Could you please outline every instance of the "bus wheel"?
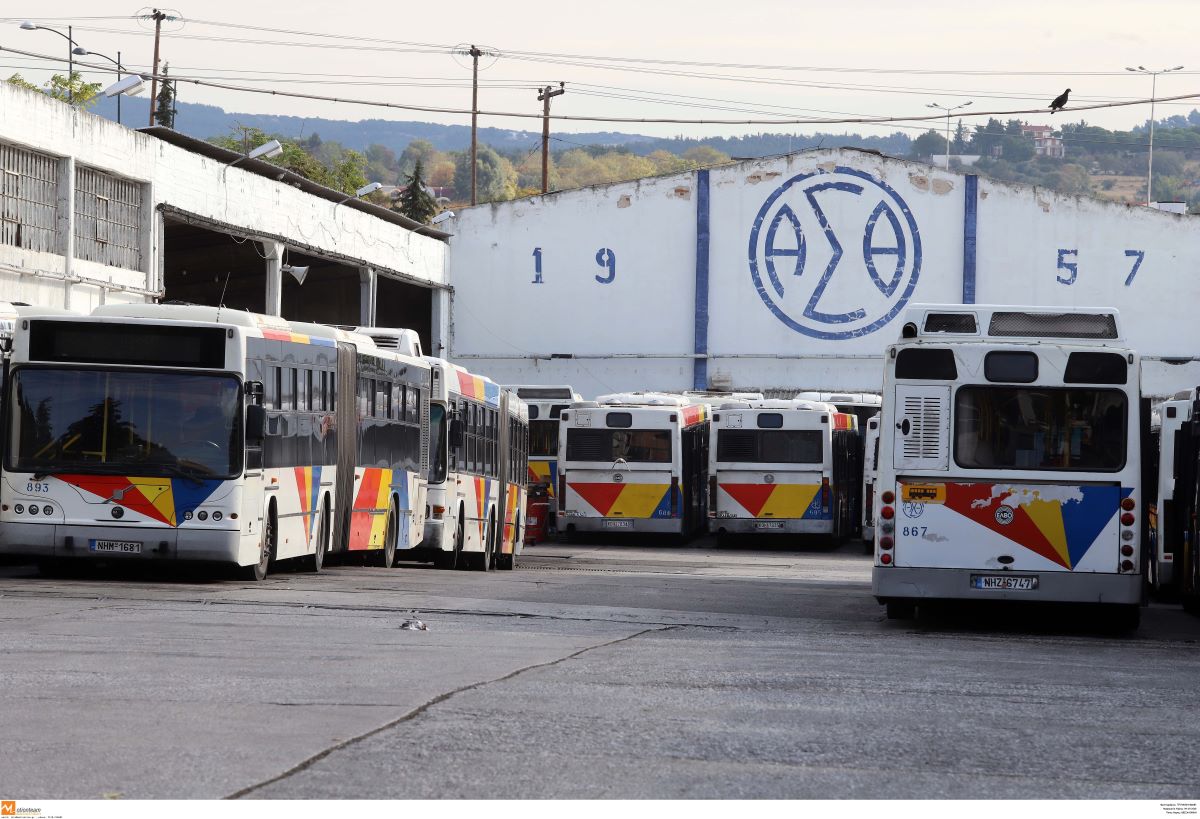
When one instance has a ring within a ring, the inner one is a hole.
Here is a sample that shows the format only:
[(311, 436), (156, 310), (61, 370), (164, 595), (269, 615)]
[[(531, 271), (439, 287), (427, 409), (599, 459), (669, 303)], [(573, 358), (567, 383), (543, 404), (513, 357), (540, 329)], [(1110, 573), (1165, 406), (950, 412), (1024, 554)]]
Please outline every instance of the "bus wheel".
[(305, 570), (315, 573), (320, 573), (323, 569), (326, 555), (329, 545), (329, 512), (328, 501), (323, 506), (319, 515), (317, 541), (313, 555), (307, 557), (305, 561)]
[(384, 568), (393, 568), (395, 561), (397, 526), (397, 514), (394, 502), (389, 509), (385, 531), (385, 539), (384, 546), (375, 561)]
[(887, 619), (894, 620), (913, 620), (916, 616), (916, 604), (908, 601), (890, 601), (886, 603), (886, 613)]
[(239, 573), (242, 579), (247, 581), (258, 582), (266, 578), (273, 548), (275, 526), (273, 507), (265, 517), (260, 540), (259, 555), (258, 561), (250, 566), (240, 567)]
[(492, 568), (495, 546), (495, 525), (494, 518), (489, 519), (484, 549), (483, 553), (477, 554), (472, 553), (470, 568), (479, 571), (487, 572)]

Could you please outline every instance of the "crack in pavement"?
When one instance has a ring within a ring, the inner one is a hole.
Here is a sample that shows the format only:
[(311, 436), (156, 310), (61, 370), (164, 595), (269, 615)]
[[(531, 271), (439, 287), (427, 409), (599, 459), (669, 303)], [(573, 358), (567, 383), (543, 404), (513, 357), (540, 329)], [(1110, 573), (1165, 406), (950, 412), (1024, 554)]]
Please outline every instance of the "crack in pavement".
[(494, 679), (479, 681), (438, 695), (405, 714), (382, 725), (354, 737), (339, 742), (315, 754), (277, 775), (257, 783), (242, 788), (223, 798), (228, 800), (239, 799), (272, 784), (282, 781), (306, 770), (332, 754), (417, 718), (433, 707), (457, 695), (497, 683), (504, 682), (527, 672), (552, 667), (573, 659), (592, 651), (614, 646), (651, 633), (659, 633), (682, 628), (677, 624), (657, 628), (647, 628), (630, 635), (581, 649), (570, 654), (553, 660), (520, 668)]

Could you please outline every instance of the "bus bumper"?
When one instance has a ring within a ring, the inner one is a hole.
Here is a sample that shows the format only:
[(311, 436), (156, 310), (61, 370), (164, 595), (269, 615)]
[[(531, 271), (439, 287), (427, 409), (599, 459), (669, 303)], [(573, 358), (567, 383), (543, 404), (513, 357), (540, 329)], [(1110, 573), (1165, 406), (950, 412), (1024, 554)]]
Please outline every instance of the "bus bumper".
[(557, 519), (559, 532), (570, 531), (619, 534), (626, 533), (659, 533), (678, 534), (682, 532), (683, 521), (679, 518), (609, 518), (568, 516), (560, 514)]
[[(30, 525), (6, 521), (0, 529), (0, 552), (37, 558), (109, 560), (179, 560), (230, 563), (238, 562), (242, 536), (238, 530), (188, 529), (106, 526), (83, 524)], [(98, 540), (136, 545), (137, 551), (96, 551), (94, 547)]]
[(710, 518), (708, 522), (708, 532), (715, 534), (815, 534), (828, 535), (833, 533), (833, 520), (811, 520), (791, 518), (773, 520), (738, 518)]
[(453, 521), (448, 519), (434, 519), (430, 518), (425, 521), (423, 539), (418, 548), (445, 551), (453, 548)]
[(1120, 574), (1053, 572), (1013, 572), (1014, 576), (1036, 574), (1038, 578), (1038, 589), (1025, 591), (976, 589), (971, 586), (971, 575), (997, 574), (993, 571), (974, 569), (941, 569), (874, 566), (872, 574), (872, 592), (879, 602), (928, 599), (993, 600), (1119, 604), (1140, 604), (1142, 600), (1142, 578), (1140, 574)]

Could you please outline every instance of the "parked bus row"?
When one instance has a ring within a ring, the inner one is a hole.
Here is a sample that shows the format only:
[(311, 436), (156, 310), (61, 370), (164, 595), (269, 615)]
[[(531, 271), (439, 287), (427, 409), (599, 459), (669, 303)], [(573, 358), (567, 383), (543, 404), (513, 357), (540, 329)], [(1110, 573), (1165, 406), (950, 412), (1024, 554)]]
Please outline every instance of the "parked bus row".
[(109, 305), (86, 316), (18, 308), (10, 323), (3, 398), (5, 430), (0, 482), (0, 553), (25, 555), (45, 563), (98, 559), (206, 561), (236, 566), (247, 579), (261, 580), (275, 562), (290, 561), (319, 572), (329, 556), (356, 557), (390, 568), (400, 553), (445, 567), (512, 569), (523, 542), (528, 412), (517, 396), (446, 361), (424, 356), (413, 331), (366, 328), (347, 330), (225, 309), (185, 305)]

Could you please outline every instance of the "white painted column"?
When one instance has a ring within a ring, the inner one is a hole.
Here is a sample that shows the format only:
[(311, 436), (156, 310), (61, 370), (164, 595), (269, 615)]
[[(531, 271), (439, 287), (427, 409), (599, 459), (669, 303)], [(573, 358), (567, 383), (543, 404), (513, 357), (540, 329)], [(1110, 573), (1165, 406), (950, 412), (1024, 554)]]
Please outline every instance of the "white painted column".
[(431, 325), (430, 340), (431, 346), (430, 355), (445, 358), (449, 353), (450, 338), (449, 327), (449, 316), (450, 290), (443, 288), (434, 288), (431, 294)]
[(59, 251), (63, 257), (64, 289), (64, 308), (70, 309), (71, 303), (73, 264), (75, 244), (75, 162), (73, 157), (66, 157), (58, 161), (58, 174), (56, 220), (56, 227), (58, 234)]
[(267, 240), (260, 241), (266, 265), (265, 304), (265, 313), (269, 315), (282, 316), (282, 264), (284, 245), (279, 242)]
[(375, 326), (377, 311), (377, 273), (373, 268), (365, 267), (359, 267), (360, 281), (360, 316), (359, 320), (360, 326)]

